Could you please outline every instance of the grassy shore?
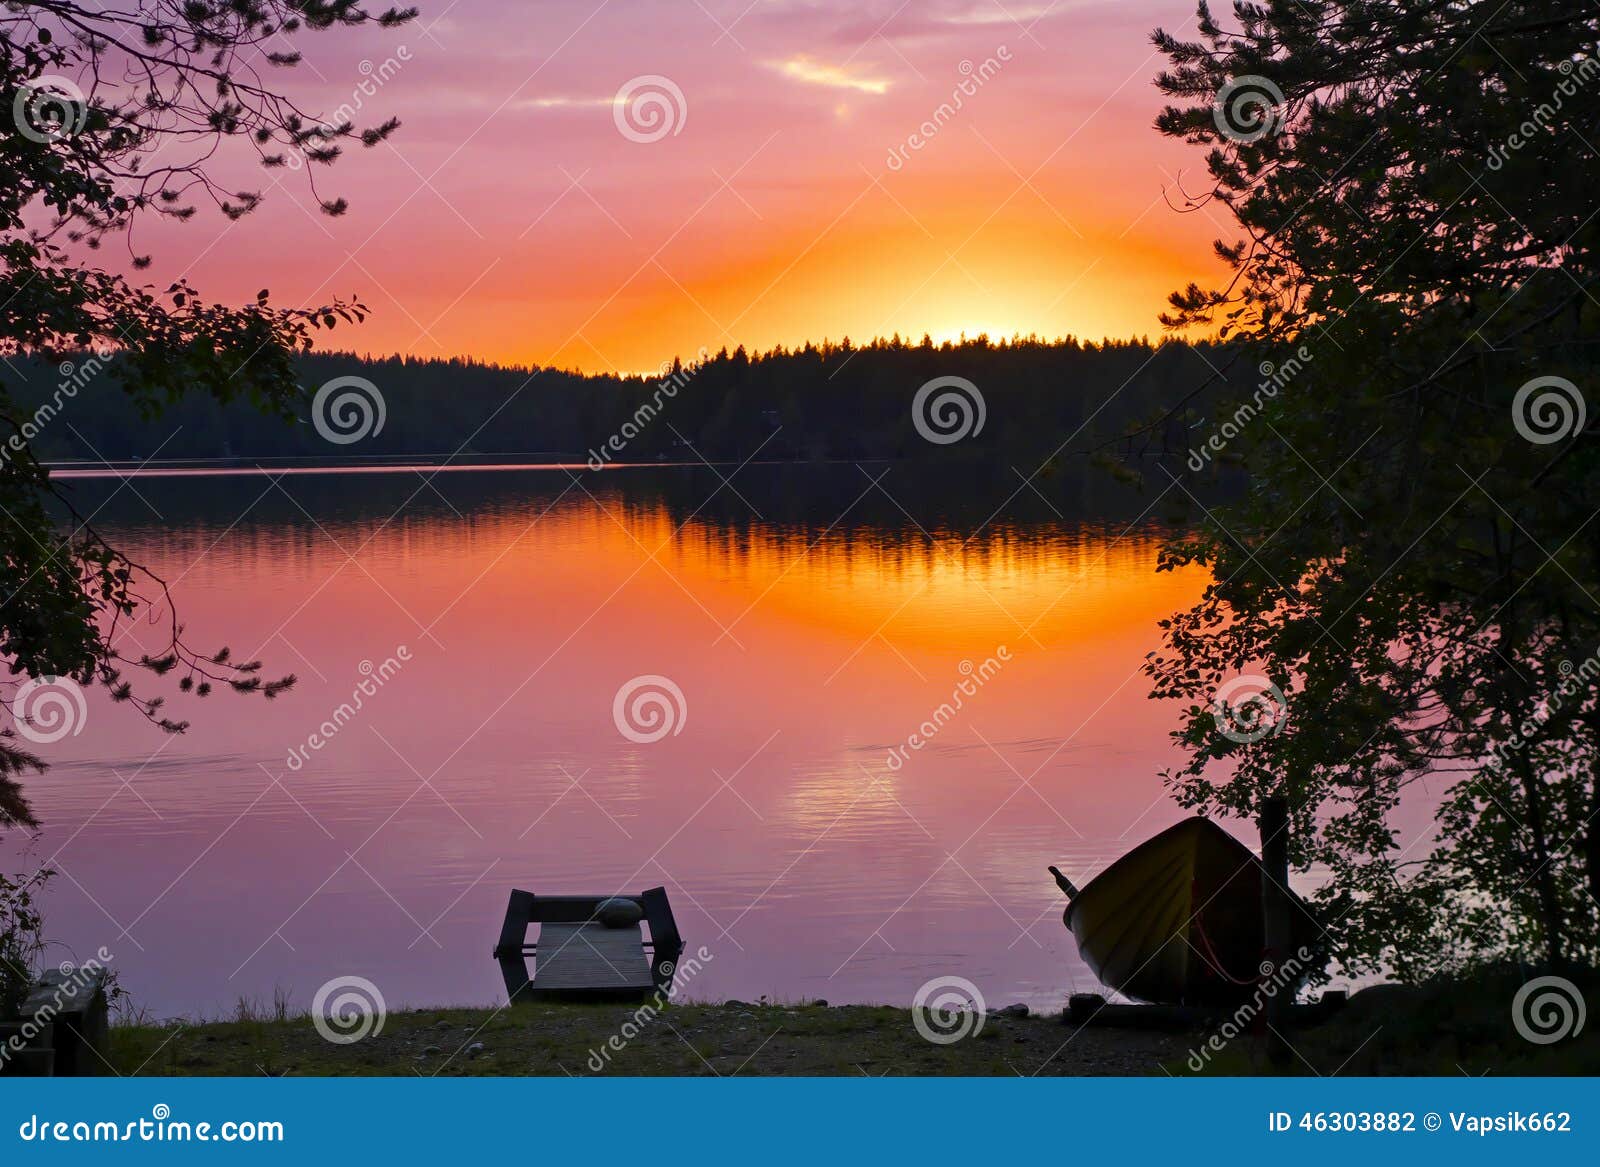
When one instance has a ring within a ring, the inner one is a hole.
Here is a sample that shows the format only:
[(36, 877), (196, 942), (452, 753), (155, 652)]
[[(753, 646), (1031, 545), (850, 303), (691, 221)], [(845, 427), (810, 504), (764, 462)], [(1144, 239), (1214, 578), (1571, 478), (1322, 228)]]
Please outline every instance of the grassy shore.
[(380, 1030), (348, 1045), (325, 1040), (307, 1016), (248, 1016), (225, 1022), (118, 1025), (112, 1030), (111, 1059), (119, 1073), (147, 1075), (642, 1075), (646, 1076), (929, 1075), (1160, 1075), (1163, 1065), (1180, 1066), (1191, 1040), (1179, 1035), (1089, 1029), (1075, 1033), (1057, 1017), (986, 1017), (980, 1030), (952, 1044), (933, 1044), (918, 1033), (907, 1010), (887, 1007), (674, 1004), (634, 1027), (635, 1006), (534, 1004), (510, 1009), (435, 1009), (390, 1013)]
[[(970, 1076), (1049, 1075), (1593, 1075), (1600, 1074), (1600, 1027), (1564, 1025), (1558, 1040), (1535, 1040), (1512, 1008), (1526, 975), (1510, 970), (1415, 988), (1380, 986), (1355, 995), (1346, 1007), (1320, 1026), (1289, 1029), (1290, 1060), (1280, 1065), (1267, 1064), (1258, 1025), (1227, 1032), (1220, 1021), (1189, 1034), (1066, 1025), (1060, 1015), (1018, 1017), (991, 1014), (959, 1040), (942, 1044), (923, 1037), (905, 1008), (814, 1004), (672, 1003), (657, 1012), (636, 1006), (536, 1004), (507, 1008), (428, 1009), (390, 1013), (380, 1028), (347, 1045), (327, 1040), (309, 1016), (293, 1013), (285, 997), (266, 1007), (242, 1003), (234, 1020), (123, 1024), (112, 1027), (110, 1059), (119, 1073), (146, 1075), (631, 1075), (648, 1076), (961, 1075)], [(1578, 990), (1593, 1000), (1600, 992), (1595, 979), (1583, 976)]]

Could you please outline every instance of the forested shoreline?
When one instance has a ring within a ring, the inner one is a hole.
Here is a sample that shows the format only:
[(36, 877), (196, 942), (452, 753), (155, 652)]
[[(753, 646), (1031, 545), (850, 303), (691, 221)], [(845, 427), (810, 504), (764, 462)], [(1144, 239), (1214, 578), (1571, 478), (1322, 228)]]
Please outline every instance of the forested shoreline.
[[(350, 353), (305, 354), (296, 363), (304, 398), (297, 425), (281, 425), (241, 397), (223, 403), (210, 395), (184, 395), (151, 419), (117, 386), (118, 358), (81, 354), (18, 365), (24, 376), (12, 393), (20, 415), (33, 417), (32, 449), (41, 462), (115, 462), (207, 458), (232, 459), (504, 456), (592, 461), (904, 459), (1006, 457), (1033, 468), (1054, 455), (1118, 446), (1181, 456), (1206, 433), (1204, 409), (1231, 376), (1236, 391), (1256, 376), (1256, 361), (1238, 362), (1232, 346), (1216, 344), (1016, 339), (995, 344), (982, 337), (955, 343), (908, 343), (895, 338), (857, 347), (847, 341), (750, 355), (742, 348), (664, 367), (659, 376), (615, 376), (490, 364), (466, 358), (363, 357)], [(382, 426), (347, 444), (330, 442), (312, 421), (317, 389), (342, 378), (366, 380), (381, 398)], [(937, 378), (968, 380), (981, 398), (981, 426), (973, 417), (959, 440), (932, 441), (916, 427), (916, 393)], [(1134, 446), (1122, 441), (1130, 429), (1141, 432)]]

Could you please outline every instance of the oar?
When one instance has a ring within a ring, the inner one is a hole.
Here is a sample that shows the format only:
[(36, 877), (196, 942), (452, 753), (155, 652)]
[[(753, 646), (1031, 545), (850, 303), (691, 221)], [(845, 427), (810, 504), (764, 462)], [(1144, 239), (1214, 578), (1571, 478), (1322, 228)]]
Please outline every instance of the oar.
[(1063, 874), (1058, 867), (1051, 865), (1047, 868), (1053, 876), (1058, 886), (1069, 899), (1075, 898), (1079, 893), (1078, 889)]

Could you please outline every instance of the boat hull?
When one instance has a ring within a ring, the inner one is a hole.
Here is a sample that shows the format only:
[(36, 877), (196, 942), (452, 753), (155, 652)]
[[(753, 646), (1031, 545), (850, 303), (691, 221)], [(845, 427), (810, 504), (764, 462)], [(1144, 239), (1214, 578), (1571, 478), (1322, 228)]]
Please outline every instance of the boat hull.
[[(1086, 962), (1103, 983), (1140, 1002), (1203, 1006), (1233, 1005), (1252, 996), (1263, 978), (1262, 864), (1248, 848), (1210, 820), (1196, 817), (1177, 824), (1128, 852), (1086, 885), (1072, 901), (1064, 917)], [(1303, 909), (1296, 930), (1316, 932)]]

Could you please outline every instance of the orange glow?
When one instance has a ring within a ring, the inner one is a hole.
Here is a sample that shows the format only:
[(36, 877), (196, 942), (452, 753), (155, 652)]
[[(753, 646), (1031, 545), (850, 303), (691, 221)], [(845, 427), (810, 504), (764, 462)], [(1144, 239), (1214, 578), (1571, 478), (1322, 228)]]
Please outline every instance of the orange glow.
[[(1169, 291), (1218, 273), (1209, 242), (1231, 231), (1216, 209), (1179, 215), (1175, 188), (1204, 189), (1199, 152), (1158, 136), (1149, 28), (1193, 16), (1149, 0), (1095, 6), (1059, 5), (1028, 18), (1026, 33), (999, 10), (948, 11), (907, 5), (887, 21), (862, 20), (856, 6), (824, 0), (780, 16), (753, 10), (738, 22), (738, 47), (695, 12), (600, 8), (578, 23), (559, 6), (456, 6), (449, 48), (399, 30), (410, 54), (362, 112), (400, 118), (402, 130), (379, 150), (354, 151), (317, 186), (350, 199), (350, 213), (334, 220), (319, 214), (303, 174), (284, 174), (266, 189), (262, 210), (236, 226), (216, 217), (145, 227), (154, 283), (189, 274), (209, 296), (250, 299), (265, 284), (282, 304), (322, 303), (331, 295), (359, 295), (373, 311), (368, 323), (332, 335), (333, 347), (608, 371), (654, 369), (677, 354), (892, 335), (1119, 338), (1155, 333)], [(629, 79), (664, 72), (683, 96), (671, 129), (655, 141), (632, 140), (619, 131), (614, 97)], [(320, 56), (313, 103), (346, 101), (359, 60)], [(561, 47), (530, 76), (526, 44)], [(977, 65), (986, 79), (951, 101)]]

